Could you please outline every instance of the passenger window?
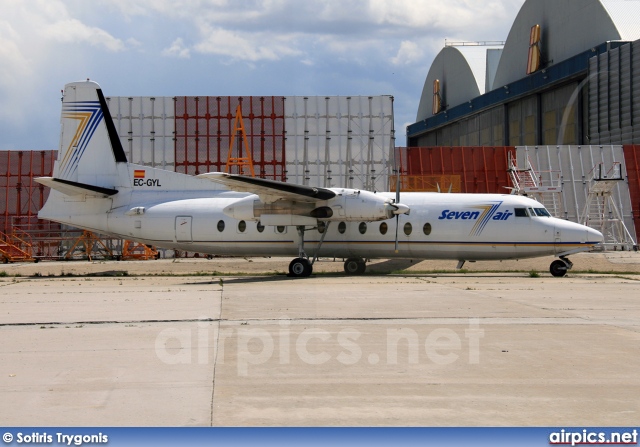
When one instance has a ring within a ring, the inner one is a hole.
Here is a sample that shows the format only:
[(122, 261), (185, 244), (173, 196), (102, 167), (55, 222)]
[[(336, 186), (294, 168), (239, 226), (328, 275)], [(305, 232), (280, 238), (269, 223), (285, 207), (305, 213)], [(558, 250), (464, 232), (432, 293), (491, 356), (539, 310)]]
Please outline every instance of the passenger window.
[(317, 229), (320, 234), (324, 233), (326, 229), (326, 223), (323, 221), (319, 221), (318, 224)]
[(242, 233), (246, 230), (246, 222), (243, 220), (241, 220), (238, 224), (238, 230), (241, 234)]
[(344, 222), (340, 222), (338, 226), (338, 230), (340, 234), (344, 234), (346, 230), (346, 223)]
[(515, 217), (528, 217), (528, 215), (526, 209), (527, 208), (514, 208), (514, 211)]
[(259, 220), (257, 223), (257, 230), (260, 234), (261, 233), (264, 231), (265, 227), (264, 224), (263, 226)]
[(423, 227), (423, 231), (426, 236), (427, 234), (427, 236), (431, 234), (432, 228), (430, 223), (425, 223)]
[(217, 229), (219, 232), (223, 232), (225, 228), (225, 222), (223, 220), (219, 220), (217, 224)]
[(365, 222), (361, 222), (359, 225), (359, 231), (361, 234), (365, 234), (367, 230), (367, 226)]
[(387, 223), (383, 222), (380, 225), (379, 230), (382, 235), (384, 235), (386, 234), (388, 230), (388, 226)]
[(411, 223), (407, 222), (404, 226), (404, 233), (408, 236), (410, 235), (412, 231), (412, 227)]
[(276, 226), (276, 232), (281, 234), (286, 232), (286, 227), (284, 226)]

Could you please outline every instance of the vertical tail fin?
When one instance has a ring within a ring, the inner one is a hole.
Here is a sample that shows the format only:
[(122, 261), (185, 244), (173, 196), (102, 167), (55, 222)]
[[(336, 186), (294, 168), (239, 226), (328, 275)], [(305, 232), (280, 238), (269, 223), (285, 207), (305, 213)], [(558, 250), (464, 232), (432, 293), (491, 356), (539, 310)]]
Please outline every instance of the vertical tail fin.
[(105, 100), (99, 85), (91, 81), (69, 83), (65, 87), (62, 105), (60, 146), (57, 160), (54, 170), (54, 177), (63, 180), (109, 188), (113, 188), (119, 185), (117, 163), (127, 163), (126, 157)]

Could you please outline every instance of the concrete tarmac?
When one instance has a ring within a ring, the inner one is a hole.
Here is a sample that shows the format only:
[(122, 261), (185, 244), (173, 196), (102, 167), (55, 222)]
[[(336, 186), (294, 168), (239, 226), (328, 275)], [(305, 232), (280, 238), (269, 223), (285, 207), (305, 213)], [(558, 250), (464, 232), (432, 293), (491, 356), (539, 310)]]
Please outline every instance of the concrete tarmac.
[[(571, 274), (564, 278), (522, 273), (471, 273), (463, 274), (376, 275), (359, 277), (327, 274), (299, 280), (284, 276), (86, 277), (0, 277), (0, 418), (5, 426), (352, 426), (597, 426), (636, 425), (640, 415), (640, 277), (636, 274)], [(118, 273), (115, 264), (100, 267)]]

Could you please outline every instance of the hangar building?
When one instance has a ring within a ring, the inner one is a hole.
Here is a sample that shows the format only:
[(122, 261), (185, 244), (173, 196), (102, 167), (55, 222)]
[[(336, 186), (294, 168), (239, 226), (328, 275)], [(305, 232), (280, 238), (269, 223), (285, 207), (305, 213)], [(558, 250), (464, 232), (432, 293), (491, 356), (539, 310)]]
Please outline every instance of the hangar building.
[(506, 193), (514, 188), (514, 168), (531, 170), (538, 187), (556, 190), (547, 204), (556, 216), (585, 223), (596, 177), (616, 176), (618, 180), (610, 189), (613, 198), (609, 205), (599, 204), (601, 215), (613, 216), (617, 211), (635, 241), (640, 225), (640, 145), (640, 121), (640, 2), (617, 0), (525, 0), (504, 43), (496, 42), (447, 43), (434, 60), (428, 72), (420, 100), (415, 123), (407, 127), (407, 148), (399, 150), (404, 189), (421, 189), (423, 185), (444, 179), (461, 186), (453, 191)]
[(512, 26), (504, 46), (446, 46), (437, 56), (428, 72), (419, 105), (415, 123), (407, 128), (408, 146), (505, 146), (623, 144), (640, 143), (640, 40), (640, 2), (615, 0), (526, 0)]

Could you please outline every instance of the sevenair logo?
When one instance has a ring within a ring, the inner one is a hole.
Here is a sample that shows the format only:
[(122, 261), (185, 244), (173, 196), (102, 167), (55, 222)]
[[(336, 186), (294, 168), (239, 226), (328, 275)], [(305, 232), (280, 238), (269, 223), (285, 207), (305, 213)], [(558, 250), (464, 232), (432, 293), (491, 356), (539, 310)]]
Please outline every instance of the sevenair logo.
[(76, 102), (63, 103), (63, 118), (70, 119), (78, 121), (78, 126), (61, 163), (61, 171), (60, 176), (63, 178), (68, 178), (76, 172), (79, 162), (89, 143), (103, 116), (99, 101), (80, 101)]
[(504, 221), (514, 214), (508, 210), (506, 210), (501, 212), (497, 210), (503, 202), (497, 202), (493, 204), (469, 207), (481, 211), (470, 211), (454, 210), (444, 209), (438, 219), (439, 220), (475, 220), (476, 222), (470, 233), (471, 236), (479, 236), (482, 232), (490, 220)]
[(134, 170), (133, 179), (133, 185), (137, 187), (142, 186), (157, 187), (161, 187), (159, 179), (146, 179), (146, 170)]

